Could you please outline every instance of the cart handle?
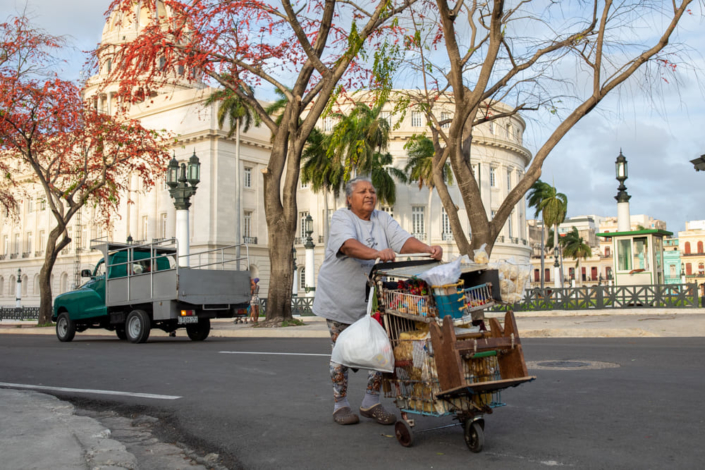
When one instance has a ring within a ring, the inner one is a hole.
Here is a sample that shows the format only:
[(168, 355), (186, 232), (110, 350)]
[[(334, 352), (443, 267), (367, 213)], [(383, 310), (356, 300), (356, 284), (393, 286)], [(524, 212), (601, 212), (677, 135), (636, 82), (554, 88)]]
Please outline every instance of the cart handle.
[[(395, 253), (395, 257), (398, 258), (431, 258), (431, 255), (428, 253), (411, 253), (405, 254)], [(380, 258), (375, 259), (375, 264), (377, 264), (380, 262)], [(395, 260), (396, 263), (399, 260)]]

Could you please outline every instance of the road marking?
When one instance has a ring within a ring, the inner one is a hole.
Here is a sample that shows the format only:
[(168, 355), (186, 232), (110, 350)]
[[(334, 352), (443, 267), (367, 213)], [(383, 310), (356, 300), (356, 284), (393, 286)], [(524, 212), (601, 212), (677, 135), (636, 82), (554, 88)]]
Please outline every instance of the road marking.
[(220, 353), (225, 354), (229, 354), (262, 355), (276, 355), (299, 356), (315, 356), (330, 357), (332, 354), (323, 354), (301, 353), (288, 353), (266, 352), (253, 352), (231, 351), (220, 351)]
[(65, 392), (86, 393), (108, 395), (127, 396), (131, 397), (146, 398), (168, 400), (173, 400), (182, 398), (181, 396), (161, 395), (157, 394), (137, 393), (105, 390), (85, 389), (44, 386), (21, 384), (8, 383), (0, 382), (0, 387), (40, 390)]

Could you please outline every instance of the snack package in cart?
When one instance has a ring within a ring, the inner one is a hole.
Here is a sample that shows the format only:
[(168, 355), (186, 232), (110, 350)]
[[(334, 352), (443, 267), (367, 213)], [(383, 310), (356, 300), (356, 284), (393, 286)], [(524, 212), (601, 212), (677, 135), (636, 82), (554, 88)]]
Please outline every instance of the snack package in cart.
[(512, 257), (505, 261), (501, 261), (496, 265), (499, 271), (500, 285), (500, 292), (503, 302), (512, 304), (520, 302), (523, 298), (525, 290), (530, 287), (530, 276), (531, 270), (530, 266), (517, 261)]
[(368, 301), (368, 309), (367, 314), (347, 328), (338, 336), (331, 357), (331, 361), (349, 367), (375, 370), (383, 372), (394, 372), (394, 354), (387, 334), (379, 322), (370, 315), (374, 296), (375, 289), (371, 289)]

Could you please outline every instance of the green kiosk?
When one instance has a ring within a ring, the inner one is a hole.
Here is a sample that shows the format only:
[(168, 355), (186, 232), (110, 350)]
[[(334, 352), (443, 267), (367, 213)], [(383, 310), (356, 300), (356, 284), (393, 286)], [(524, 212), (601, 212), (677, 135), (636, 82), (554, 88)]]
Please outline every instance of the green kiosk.
[(671, 232), (655, 229), (632, 230), (630, 220), (629, 196), (626, 191), (624, 183), (628, 176), (627, 162), (621, 151), (616, 161), (616, 176), (620, 184), (616, 198), (618, 210), (618, 232), (597, 233), (597, 236), (612, 240), (614, 257), (613, 275), (615, 285), (652, 285), (665, 283), (664, 272), (663, 237), (672, 236)]

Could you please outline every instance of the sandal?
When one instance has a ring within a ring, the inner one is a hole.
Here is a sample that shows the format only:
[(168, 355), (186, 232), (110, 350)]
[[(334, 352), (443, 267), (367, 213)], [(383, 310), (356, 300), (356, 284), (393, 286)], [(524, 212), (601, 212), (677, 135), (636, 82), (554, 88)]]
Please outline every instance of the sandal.
[(339, 409), (333, 413), (333, 418), (336, 423), (343, 425), (357, 424), (359, 421), (359, 417), (351, 411), (350, 407), (344, 407)]
[(362, 416), (376, 420), (378, 424), (389, 425), (394, 424), (398, 418), (394, 414), (389, 412), (379, 403), (367, 409), (360, 408), (360, 413)]

